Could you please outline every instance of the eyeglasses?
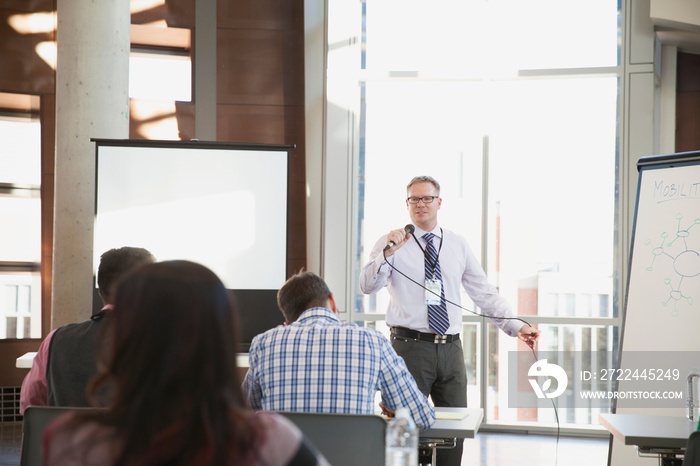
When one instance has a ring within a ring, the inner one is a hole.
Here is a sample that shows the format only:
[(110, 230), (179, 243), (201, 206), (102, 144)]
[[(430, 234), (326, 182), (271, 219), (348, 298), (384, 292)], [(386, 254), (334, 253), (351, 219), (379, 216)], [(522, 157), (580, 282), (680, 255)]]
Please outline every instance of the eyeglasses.
[(433, 201), (439, 197), (440, 196), (425, 196), (423, 197), (408, 197), (407, 200), (410, 204), (418, 204), (421, 200), (424, 204), (428, 204), (433, 202)]

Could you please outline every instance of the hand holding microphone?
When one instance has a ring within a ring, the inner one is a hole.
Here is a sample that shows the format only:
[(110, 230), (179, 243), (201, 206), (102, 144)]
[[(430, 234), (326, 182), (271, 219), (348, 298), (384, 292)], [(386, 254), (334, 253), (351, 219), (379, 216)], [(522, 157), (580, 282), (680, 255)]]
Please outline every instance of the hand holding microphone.
[[(407, 224), (403, 230), (399, 229), (391, 231), (387, 236), (387, 244), (383, 251), (385, 253), (390, 252), (390, 254), (385, 254), (385, 256), (389, 256), (393, 254), (394, 251), (402, 246), (411, 236), (415, 230), (414, 226), (411, 224)], [(392, 250), (395, 246), (397, 248)]]
[(534, 349), (535, 344), (539, 338), (541, 331), (532, 327), (528, 324), (524, 324), (521, 328), (517, 333), (516, 337), (526, 343), (530, 348)]

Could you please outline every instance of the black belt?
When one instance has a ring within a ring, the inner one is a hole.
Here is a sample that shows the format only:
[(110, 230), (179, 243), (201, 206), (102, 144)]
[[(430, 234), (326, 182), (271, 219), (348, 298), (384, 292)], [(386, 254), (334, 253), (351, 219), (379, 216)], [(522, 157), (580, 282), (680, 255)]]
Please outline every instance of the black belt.
[(459, 334), (447, 335), (442, 335), (442, 336), (432, 333), (425, 333), (401, 327), (391, 327), (391, 335), (408, 338), (415, 340), (428, 341), (437, 344), (451, 343), (459, 340)]

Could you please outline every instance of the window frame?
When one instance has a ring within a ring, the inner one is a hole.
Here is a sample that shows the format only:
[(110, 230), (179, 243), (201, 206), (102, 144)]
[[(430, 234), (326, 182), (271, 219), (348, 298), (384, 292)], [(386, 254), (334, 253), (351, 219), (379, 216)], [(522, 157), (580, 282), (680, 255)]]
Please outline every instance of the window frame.
[[(328, 5), (328, 28), (326, 112), (324, 119), (325, 128), (336, 128), (341, 125), (347, 128), (346, 134), (333, 134), (327, 131), (324, 146), (326, 154), (346, 153), (345, 167), (339, 171), (347, 177), (344, 183), (335, 184), (339, 177), (337, 162), (328, 162), (331, 158), (325, 157), (322, 165), (324, 186), (335, 186), (332, 190), (324, 188), (324, 201), (327, 206), (348, 206), (344, 223), (337, 226), (329, 220), (328, 207), (324, 211), (322, 239), (337, 238), (344, 225), (349, 231), (350, 247), (345, 256), (334, 251), (330, 254), (323, 250), (320, 266), (339, 301), (346, 303), (347, 312), (341, 311), (341, 318), (351, 321), (376, 323), (384, 319), (384, 313), (366, 314), (359, 311), (356, 298), (357, 276), (362, 265), (358, 253), (359, 248), (362, 206), (358, 202), (358, 193), (362, 192), (364, 180), (357, 170), (363, 164), (361, 140), (364, 136), (362, 125), (362, 92), (357, 84), (371, 80), (411, 80), (422, 79), (419, 71), (405, 72), (370, 72), (354, 69), (349, 59), (361, 62), (364, 35), (360, 27), (353, 28), (341, 23), (341, 19), (353, 15), (361, 17), (365, 2), (360, 5), (336, 4)], [(624, 236), (625, 203), (630, 201), (627, 191), (633, 192), (634, 188), (627, 186), (624, 178), (629, 162), (622, 157), (624, 146), (618, 140), (616, 146), (616, 188), (622, 188), (615, 211), (614, 289), (613, 306), (621, 310), (624, 301), (623, 290), (626, 256)], [(622, 111), (622, 102), (625, 91), (625, 78), (628, 72), (624, 65), (590, 68), (519, 70), (511, 79), (555, 78), (611, 76), (618, 80), (618, 138), (623, 139), (625, 115)], [(605, 325), (620, 329), (622, 312), (615, 312), (611, 318), (592, 317), (575, 320), (582, 325)], [(560, 317), (532, 316), (532, 324), (569, 325), (573, 318)], [(598, 436), (606, 434), (596, 429), (592, 433), (587, 429), (569, 428), (564, 430), (573, 434)], [(490, 426), (487, 419), (484, 428), (532, 431), (532, 426)], [(624, 27), (622, 12), (631, 8), (622, 2), (619, 6), (618, 27)], [(338, 38), (348, 34), (359, 39), (341, 45)], [(482, 248), (482, 263), (487, 264), (485, 253), (489, 247), (485, 242)], [(474, 322), (482, 318), (463, 316), (463, 323)], [(348, 194), (344, 195), (334, 189), (346, 185)], [(624, 57), (624, 42), (617, 53), (619, 58)], [(481, 343), (485, 348), (488, 339), (481, 337)], [(344, 267), (352, 273), (344, 274), (339, 271)], [(440, 79), (433, 75), (424, 79)], [(488, 326), (481, 326), (484, 334)], [(488, 378), (481, 376), (482, 384)], [(557, 427), (546, 429), (550, 433)], [(460, 79), (472, 79), (466, 75)]]

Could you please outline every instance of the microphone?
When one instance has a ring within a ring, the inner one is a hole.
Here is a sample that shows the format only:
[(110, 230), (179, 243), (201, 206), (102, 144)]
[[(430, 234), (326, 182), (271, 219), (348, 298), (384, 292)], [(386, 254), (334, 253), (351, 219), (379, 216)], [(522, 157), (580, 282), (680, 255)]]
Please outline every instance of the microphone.
[[(407, 224), (404, 228), (404, 232), (407, 234), (413, 234), (415, 230), (415, 226), (411, 224)], [(389, 244), (384, 248), (384, 252), (388, 250), (396, 244), (392, 241), (389, 241)]]

